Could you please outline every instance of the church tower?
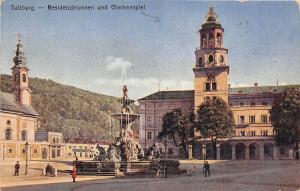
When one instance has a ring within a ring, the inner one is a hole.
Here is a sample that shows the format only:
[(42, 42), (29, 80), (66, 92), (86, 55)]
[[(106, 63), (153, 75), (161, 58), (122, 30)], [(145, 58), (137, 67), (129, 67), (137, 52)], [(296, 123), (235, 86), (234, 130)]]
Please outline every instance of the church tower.
[(227, 82), (228, 80), (229, 68), (227, 64), (227, 58), (228, 50), (225, 48), (223, 48), (223, 34), (224, 30), (218, 20), (217, 15), (211, 6), (208, 12), (204, 23), (199, 31), (200, 33), (200, 47), (197, 48), (195, 52), (196, 61), (195, 66), (193, 69), (195, 77), (194, 79), (195, 101), (195, 111), (202, 104), (205, 99), (211, 98), (218, 97), (222, 98), (225, 102), (228, 102), (228, 86)]
[(18, 41), (16, 47), (16, 54), (13, 60), (14, 64), (15, 65), (11, 68), (12, 70), (12, 91), (16, 98), (16, 100), (19, 104), (24, 105), (31, 105), (31, 91), (29, 87), (29, 83), (28, 72), (29, 70), (26, 65), (27, 60), (24, 54), (23, 50), (23, 46), (21, 43), (20, 36), (19, 34)]

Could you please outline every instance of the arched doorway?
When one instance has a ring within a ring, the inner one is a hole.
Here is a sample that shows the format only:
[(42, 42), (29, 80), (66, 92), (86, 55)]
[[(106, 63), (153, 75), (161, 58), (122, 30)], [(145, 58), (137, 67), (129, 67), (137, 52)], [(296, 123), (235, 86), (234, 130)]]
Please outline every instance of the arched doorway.
[(224, 143), (220, 145), (220, 159), (223, 160), (231, 160), (232, 158), (232, 148), (231, 144), (227, 143)]
[(213, 144), (212, 143), (208, 143), (207, 145), (206, 143), (206, 154), (205, 158), (208, 159), (215, 159), (214, 152)]
[(235, 145), (235, 149), (236, 157), (237, 160), (245, 160), (246, 156), (245, 158), (246, 154), (246, 145), (242, 143), (239, 143)]
[(42, 150), (42, 159), (47, 159), (47, 150), (48, 149), (44, 148)]
[(249, 146), (249, 158), (254, 160), (258, 160), (260, 157), (260, 148), (258, 143), (251, 143)]
[(273, 146), (275, 146), (271, 143), (265, 143), (264, 146), (264, 159), (273, 159)]
[(203, 159), (202, 156), (202, 144), (198, 143), (195, 143), (193, 146), (193, 158), (198, 159)]

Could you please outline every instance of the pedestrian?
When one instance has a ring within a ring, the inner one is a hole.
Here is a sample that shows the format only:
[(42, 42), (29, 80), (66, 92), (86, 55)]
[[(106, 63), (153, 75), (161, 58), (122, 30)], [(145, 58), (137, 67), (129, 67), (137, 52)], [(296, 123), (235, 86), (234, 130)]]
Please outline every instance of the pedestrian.
[(76, 173), (76, 168), (75, 163), (73, 163), (73, 167), (72, 174), (73, 183), (75, 183)]
[(19, 171), (20, 167), (19, 161), (17, 161), (17, 163), (15, 165), (15, 171), (14, 176), (18, 176), (19, 175)]
[(51, 166), (49, 162), (46, 167), (46, 175), (51, 175)]
[(205, 167), (205, 177), (210, 176), (210, 166), (207, 160), (204, 165)]

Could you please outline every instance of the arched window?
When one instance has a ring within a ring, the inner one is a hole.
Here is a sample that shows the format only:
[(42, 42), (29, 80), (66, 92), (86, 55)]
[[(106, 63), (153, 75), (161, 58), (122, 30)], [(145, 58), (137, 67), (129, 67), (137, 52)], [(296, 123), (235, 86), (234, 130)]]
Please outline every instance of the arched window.
[(218, 47), (221, 47), (221, 34), (219, 33), (217, 33), (217, 43)]
[(198, 63), (199, 67), (204, 67), (204, 65), (202, 57), (199, 57), (199, 65)]
[(201, 38), (202, 42), (202, 48), (206, 47), (206, 35), (204, 34), (203, 33)]
[(215, 74), (213, 73), (209, 73), (207, 76), (207, 80), (205, 84), (205, 90), (208, 91), (216, 91), (217, 89), (217, 84), (215, 80)]
[(22, 78), (23, 82), (26, 82), (26, 75), (24, 74), (22, 74)]
[(15, 82), (17, 82), (19, 77), (18, 73), (17, 75), (16, 73), (14, 77), (15, 77)]
[(9, 125), (11, 125), (11, 121), (9, 120), (7, 120), (6, 124)]
[(220, 57), (220, 62), (223, 63), (224, 62), (224, 58), (222, 54)]
[(5, 131), (5, 136), (6, 140), (11, 140), (12, 138), (12, 130), (9, 128), (8, 127)]
[(209, 63), (212, 63), (214, 59), (213, 56), (214, 55), (210, 55), (208, 59)]
[(213, 33), (209, 33), (209, 45), (211, 48), (214, 44), (214, 37)]
[(23, 130), (21, 133), (21, 140), (23, 141), (27, 141), (27, 131)]

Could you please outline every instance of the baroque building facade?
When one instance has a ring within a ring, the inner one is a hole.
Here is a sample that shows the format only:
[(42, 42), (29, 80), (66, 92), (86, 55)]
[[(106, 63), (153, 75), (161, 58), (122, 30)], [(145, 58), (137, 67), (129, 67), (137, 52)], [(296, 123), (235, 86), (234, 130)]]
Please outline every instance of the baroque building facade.
[[(161, 145), (157, 139), (158, 132), (162, 130), (162, 118), (165, 113), (171, 111), (176, 108), (180, 108), (186, 112), (195, 112), (205, 99), (214, 99), (214, 97), (220, 97), (228, 104), (234, 115), (235, 123), (235, 132), (231, 137), (220, 139), (217, 144), (217, 159), (267, 159), (290, 158), (292, 154), (291, 149), (284, 147), (278, 148), (274, 143), (273, 136), (274, 134), (270, 119), (269, 109), (270, 111), (273, 101), (277, 96), (288, 88), (299, 88), (300, 85), (276, 86), (260, 86), (256, 83), (251, 87), (232, 88), (228, 82), (229, 69), (228, 60), (228, 50), (224, 47), (223, 40), (224, 29), (219, 21), (214, 9), (210, 8), (200, 30), (200, 45), (195, 52), (195, 64), (193, 68), (194, 76), (194, 90), (178, 91), (159, 91), (140, 99), (139, 100), (139, 112), (141, 115), (142, 126), (140, 130), (140, 142), (145, 149), (154, 144)], [(195, 132), (193, 145), (189, 145), (189, 157), (201, 159), (205, 158), (209, 159), (213, 157), (212, 150), (212, 145), (209, 140), (201, 138), (199, 133)], [(169, 156), (179, 157), (182, 153), (182, 149), (176, 147), (173, 143), (172, 137), (167, 137), (168, 145), (168, 151)]]

